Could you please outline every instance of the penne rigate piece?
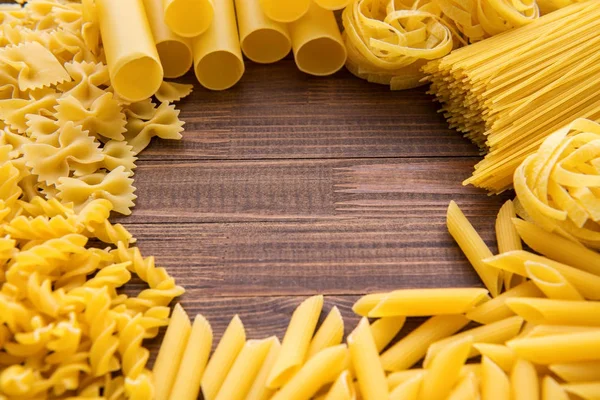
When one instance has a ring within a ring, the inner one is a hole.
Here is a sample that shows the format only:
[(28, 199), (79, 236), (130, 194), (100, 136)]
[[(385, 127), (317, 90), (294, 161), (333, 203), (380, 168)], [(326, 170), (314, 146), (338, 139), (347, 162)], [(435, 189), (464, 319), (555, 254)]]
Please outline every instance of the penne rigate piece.
[(272, 400), (304, 400), (312, 398), (322, 386), (333, 381), (340, 375), (343, 370), (347, 369), (349, 357), (346, 345), (342, 344), (324, 349), (304, 364), (300, 370), (272, 397)]
[(447, 400), (469, 400), (478, 399), (480, 395), (479, 379), (477, 377), (475, 373), (469, 373), (460, 379), (456, 386), (452, 391)]
[(353, 306), (352, 309), (354, 313), (362, 317), (366, 317), (372, 309), (376, 307), (379, 302), (385, 298), (389, 293), (374, 293), (372, 294), (368, 294), (363, 296), (356, 301)]
[(540, 398), (539, 387), (539, 381), (536, 369), (530, 362), (522, 359), (517, 359), (510, 375), (511, 389), (511, 400), (536, 400)]
[(342, 342), (344, 331), (344, 322), (338, 308), (334, 306), (315, 334), (310, 343), (308, 350), (306, 359), (308, 360), (321, 351), (326, 348), (338, 345)]
[(192, 328), (189, 318), (182, 306), (178, 303), (173, 310), (171, 318), (153, 368), (155, 396), (156, 400), (164, 400), (168, 399), (177, 375)]
[[(523, 317), (515, 316), (500, 321), (470, 329), (438, 341), (429, 346), (423, 365), (427, 367), (434, 357), (445, 347), (452, 342), (463, 339), (469, 336), (473, 337), (473, 343), (484, 343), (499, 344), (504, 343), (508, 340), (513, 339), (519, 332), (523, 323)], [(477, 349), (473, 346), (468, 358), (478, 355)]]
[(353, 332), (349, 335), (347, 340), (350, 352), (352, 365), (356, 375), (362, 396), (363, 400), (377, 400), (389, 398), (388, 388), (385, 375), (373, 337), (368, 320), (363, 317)]
[(398, 385), (389, 395), (389, 400), (418, 400), (421, 390), (423, 382), (423, 379), (426, 374), (423, 372), (412, 377)]
[(377, 320), (371, 324), (371, 330), (378, 352), (381, 352), (394, 338), (402, 328), (406, 320), (406, 317), (385, 317)]
[(493, 299), (483, 303), (467, 312), (466, 317), (473, 321), (483, 324), (487, 324), (499, 321), (515, 315), (513, 311), (506, 305), (506, 300), (510, 298), (521, 297), (543, 297), (543, 294), (533, 282), (525, 282), (510, 289)]
[(424, 357), (429, 346), (433, 343), (454, 334), (466, 326), (470, 321), (462, 315), (441, 315), (432, 317), (393, 345), (381, 355), (381, 361), (383, 368), (387, 371), (398, 371), (410, 368), (422, 358)]
[(311, 0), (288, 0), (284, 2), (277, 0), (260, 0), (260, 4), (264, 12), (268, 18), (274, 21), (285, 23), (289, 23), (297, 20), (307, 13), (311, 4)]
[(542, 393), (541, 400), (570, 400), (568, 395), (556, 380), (554, 380), (551, 376), (547, 375), (542, 381), (542, 385), (541, 389)]
[(427, 316), (438, 315), (459, 314), (464, 313), (481, 303), (489, 299), (487, 290), (475, 288), (440, 288), (438, 289), (411, 289), (399, 290), (391, 292), (386, 296), (369, 312), (368, 316), (374, 318), (400, 316)]
[(296, 373), (305, 360), (323, 305), (323, 295), (311, 297), (305, 300), (297, 307), (292, 316), (284, 337), (279, 355), (271, 371), (267, 380), (267, 387), (274, 389), (281, 387)]
[(347, 369), (340, 374), (331, 387), (324, 398), (324, 400), (355, 400), (356, 396), (355, 389), (352, 376)]
[(327, 10), (339, 10), (343, 9), (350, 4), (352, 0), (314, 0), (315, 3), (320, 7)]
[(600, 381), (600, 360), (592, 361), (573, 363), (567, 363), (553, 364), (549, 366), (549, 369), (561, 379), (567, 382), (585, 382)]
[(275, 390), (268, 388), (266, 384), (270, 372), (278, 357), (281, 347), (278, 337), (273, 337), (269, 339), (271, 343), (269, 351), (246, 397), (246, 400), (265, 400), (270, 399), (275, 392)]
[(565, 279), (559, 272), (546, 264), (531, 261), (527, 261), (525, 264), (525, 269), (528, 277), (549, 299), (570, 300), (584, 300), (583, 296), (574, 288), (572, 284)]
[(447, 224), (448, 230), (463, 252), (489, 291), (492, 297), (498, 296), (501, 290), (503, 278), (501, 270), (494, 266), (484, 263), (484, 260), (492, 257), (492, 253), (474, 228), (455, 202), (451, 200), (447, 212)]
[(533, 298), (514, 298), (506, 300), (508, 307), (524, 319), (535, 324), (565, 325), (584, 326), (595, 326), (600, 327), (600, 302), (584, 301), (575, 301)]
[(427, 372), (423, 379), (421, 387), (420, 397), (424, 399), (437, 400), (445, 400), (450, 394), (453, 388), (459, 379), (461, 367), (465, 364), (473, 343), (473, 337), (469, 336), (464, 338), (450, 343), (439, 351), (433, 358), (431, 362), (426, 368)]
[(221, 387), (237, 357), (244, 345), (246, 340), (245, 328), (238, 315), (235, 315), (230, 322), (216, 348), (205, 370), (201, 383), (202, 392), (205, 400), (211, 400), (215, 399)]
[(594, 331), (590, 332), (586, 332), (531, 338), (521, 338), (512, 340), (507, 342), (507, 346), (513, 349), (518, 357), (525, 359), (534, 363), (543, 365), (561, 363), (570, 363), (586, 361), (596, 361), (600, 360), (600, 331)]
[[(214, 14), (213, 0), (164, 0), (164, 20), (167, 26), (175, 33), (183, 37), (195, 37), (203, 33), (212, 25)], [(223, 22), (217, 20), (216, 23)]]
[(571, 383), (560, 385), (565, 391), (574, 395), (584, 400), (600, 400), (600, 380), (595, 382), (591, 382)]
[[(522, 246), (521, 239), (512, 221), (516, 216), (514, 204), (511, 200), (508, 200), (500, 209), (496, 219), (495, 228), (498, 249), (498, 253), (502, 253), (515, 250), (522, 250)], [(513, 282), (513, 274), (509, 272), (505, 272), (503, 276), (505, 290), (511, 289)], [(514, 277), (520, 279), (514, 284), (518, 284), (522, 282), (523, 278), (519, 276)]]
[(512, 370), (516, 360), (516, 355), (513, 350), (508, 347), (504, 345), (497, 344), (481, 343), (476, 343), (472, 346), (482, 355), (487, 357), (497, 365), (505, 372), (510, 373)]
[(213, 333), (209, 322), (201, 315), (196, 315), (189, 336), (183, 355), (174, 385), (170, 395), (170, 400), (196, 400), (200, 391), (201, 380), (207, 364), (212, 347)]

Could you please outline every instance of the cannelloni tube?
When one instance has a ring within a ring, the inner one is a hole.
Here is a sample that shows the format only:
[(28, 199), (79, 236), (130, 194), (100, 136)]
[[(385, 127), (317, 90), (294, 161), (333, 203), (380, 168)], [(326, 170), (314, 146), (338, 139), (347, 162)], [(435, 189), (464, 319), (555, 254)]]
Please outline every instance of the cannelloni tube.
[(314, 0), (315, 3), (322, 8), (329, 10), (339, 10), (344, 8), (350, 4), (352, 0)]
[(186, 37), (194, 37), (199, 35), (206, 31), (212, 24), (214, 17), (214, 0), (163, 0), (164, 8), (164, 20), (166, 24), (172, 31), (181, 36)]
[(261, 7), (269, 19), (279, 22), (285, 23), (289, 23), (297, 20), (307, 13), (312, 2), (312, 0), (260, 0)]

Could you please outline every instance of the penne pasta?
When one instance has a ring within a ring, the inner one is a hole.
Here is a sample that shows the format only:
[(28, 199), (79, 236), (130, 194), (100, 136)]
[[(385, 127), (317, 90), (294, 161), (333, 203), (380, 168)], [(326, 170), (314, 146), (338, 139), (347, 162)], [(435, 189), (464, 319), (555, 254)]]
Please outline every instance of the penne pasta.
[(266, 384), (270, 372), (278, 357), (281, 347), (278, 337), (272, 337), (269, 339), (271, 342), (269, 351), (246, 397), (246, 400), (265, 400), (270, 399), (275, 392), (275, 390), (268, 388)]
[(427, 372), (421, 368), (415, 368), (413, 369), (408, 369), (391, 373), (386, 377), (389, 392), (393, 392), (395, 388), (407, 381), (412, 379), (418, 376), (421, 377)]
[(421, 390), (425, 373), (419, 373), (398, 385), (389, 395), (389, 400), (418, 400)]
[(584, 400), (600, 400), (600, 381), (595, 382), (591, 382), (571, 383), (561, 385), (562, 388), (567, 392), (577, 396)]
[(566, 334), (580, 332), (585, 332), (596, 331), (600, 330), (600, 327), (581, 326), (561, 325), (545, 325), (536, 325), (524, 335), (521, 337), (540, 337), (554, 335)]
[(235, 0), (237, 19), (240, 37), (240, 42), (243, 53), (251, 60), (258, 63), (272, 63), (282, 59), (291, 51), (291, 41), (288, 29), (286, 24), (269, 19), (261, 8), (259, 0)]
[(511, 388), (511, 400), (536, 400), (540, 398), (539, 387), (539, 382), (537, 372), (532, 363), (522, 359), (518, 359), (515, 363), (510, 376)]
[(181, 305), (178, 303), (173, 310), (171, 318), (153, 368), (153, 372), (155, 396), (157, 400), (164, 400), (168, 399), (175, 381), (188, 340), (192, 327), (188, 316)]
[(344, 8), (350, 4), (352, 0), (314, 0), (315, 3), (320, 7), (327, 10), (340, 10)]
[(290, 0), (283, 2), (279, 0), (260, 0), (260, 4), (267, 17), (272, 20), (283, 23), (289, 23), (297, 20), (307, 13), (311, 4), (311, 0)]
[(501, 290), (503, 278), (501, 270), (494, 266), (484, 263), (484, 260), (492, 257), (492, 253), (455, 202), (451, 200), (447, 212), (447, 224), (448, 230), (463, 252), (489, 291), (492, 297), (498, 296)]
[(347, 369), (340, 374), (331, 387), (324, 398), (324, 400), (356, 400), (356, 395), (352, 376)]
[(441, 315), (430, 318), (425, 322), (393, 345), (380, 356), (383, 368), (387, 371), (399, 371), (410, 368), (422, 358), (424, 357), (429, 346), (433, 343), (454, 334), (467, 325), (469, 320), (462, 315)]
[(150, 97), (158, 90), (163, 80), (163, 71), (144, 9), (143, 0), (132, 0), (128, 1), (116, 0), (97, 0), (96, 4), (103, 46), (109, 70), (111, 84), (117, 94), (124, 99), (133, 102), (140, 101)]
[(240, 352), (228, 373), (216, 397), (217, 400), (244, 400), (246, 397), (269, 351), (272, 344), (272, 338), (261, 340), (248, 340)]
[(502, 369), (487, 357), (485, 355), (482, 359), (481, 395), (481, 400), (510, 400), (510, 382), (508, 377)]
[(456, 386), (446, 400), (471, 400), (480, 398), (480, 389), (479, 380), (475, 373), (469, 373), (460, 379)]
[(600, 275), (600, 255), (596, 252), (587, 248), (579, 243), (564, 238), (556, 234), (550, 233), (532, 223), (519, 219), (514, 219), (513, 223), (524, 242), (533, 250), (551, 259), (564, 264), (572, 266), (596, 275)]
[(374, 293), (365, 295), (358, 299), (354, 304), (352, 308), (353, 312), (358, 315), (364, 317), (368, 316), (372, 309), (376, 307), (379, 302), (383, 300), (389, 293)]
[(214, 23), (201, 35), (196, 37), (193, 41), (194, 68), (196, 77), (201, 85), (210, 90), (225, 90), (236, 84), (241, 78), (245, 70), (238, 34), (233, 0), (214, 0)]
[(561, 379), (567, 382), (585, 382), (600, 381), (600, 360), (592, 361), (573, 363), (567, 363), (553, 364), (549, 366), (549, 369)]
[(371, 324), (371, 330), (377, 349), (379, 353), (390, 343), (402, 328), (406, 320), (406, 317), (385, 317), (379, 319)]
[(550, 376), (546, 375), (542, 381), (542, 385), (541, 389), (542, 393), (541, 398), (543, 400), (570, 400), (568, 395), (556, 380), (555, 380)]
[(313, 397), (321, 387), (328, 383), (333, 382), (348, 366), (349, 356), (347, 346), (342, 344), (324, 349), (304, 364), (304, 366), (272, 397), (272, 400), (307, 400)]
[(568, 334), (530, 338), (520, 338), (507, 342), (507, 346), (513, 349), (518, 357), (525, 359), (534, 363), (543, 365), (561, 363), (571, 363), (587, 361), (596, 361), (600, 360), (600, 331), (594, 331), (590, 332), (580, 332)]
[[(215, 12), (213, 2), (219, 0), (164, 0), (164, 20), (167, 26), (175, 33), (183, 37), (195, 37), (203, 33), (212, 25)], [(217, 20), (216, 23), (223, 22)]]
[(295, 62), (300, 71), (317, 76), (323, 76), (330, 75), (338, 71), (344, 66), (347, 56), (346, 50), (337, 22), (333, 13), (318, 6), (311, 1), (308, 11), (300, 18), (289, 24), (289, 29)]
[(545, 264), (531, 261), (527, 261), (525, 264), (525, 268), (528, 278), (549, 298), (563, 300), (584, 300), (583, 296), (574, 288), (572, 284), (565, 279), (558, 271)]
[(391, 292), (386, 296), (369, 312), (368, 316), (373, 318), (382, 317), (405, 316), (425, 316), (451, 314), (459, 314), (464, 313), (481, 303), (489, 299), (487, 290), (474, 288), (442, 288), (438, 289), (411, 289), (399, 290)]
[(267, 387), (274, 389), (281, 387), (295, 374), (305, 360), (310, 344), (311, 339), (314, 333), (323, 305), (323, 296), (320, 295), (311, 297), (302, 302), (294, 312), (292, 316), (284, 337), (279, 355), (271, 371), (267, 380)]
[(220, 389), (237, 357), (244, 345), (246, 340), (245, 330), (242, 322), (236, 314), (230, 322), (217, 346), (213, 355), (207, 365), (201, 383), (202, 392), (205, 400), (214, 400), (218, 394)]
[(529, 297), (543, 297), (543, 294), (533, 282), (525, 282), (510, 289), (493, 299), (483, 303), (467, 312), (466, 317), (473, 321), (483, 324), (487, 324), (499, 321), (515, 315), (513, 311), (506, 305), (506, 300), (510, 298)]
[(342, 341), (344, 333), (344, 322), (338, 308), (334, 306), (315, 334), (310, 343), (307, 354), (307, 360), (311, 358), (324, 349), (332, 346), (339, 345)]
[[(499, 253), (502, 253), (515, 250), (522, 250), (522, 246), (521, 239), (512, 221), (516, 216), (514, 204), (511, 200), (507, 200), (501, 208), (498, 214), (495, 225), (495, 230)], [(505, 272), (503, 276), (505, 290), (511, 289), (513, 282), (513, 274), (509, 272)], [(515, 276), (516, 281), (515, 284), (521, 283), (523, 279), (521, 276)]]
[(202, 315), (196, 315), (183, 354), (174, 384), (169, 397), (172, 400), (196, 400), (200, 391), (201, 380), (207, 364), (212, 346), (213, 334), (210, 324)]
[(362, 318), (355, 330), (349, 335), (347, 339), (351, 357), (352, 365), (356, 375), (362, 396), (363, 400), (377, 400), (387, 398), (389, 394), (386, 379), (368, 321), (366, 318)]
[(193, 62), (191, 39), (182, 37), (174, 33), (166, 24), (164, 18), (164, 4), (163, 0), (143, 0), (148, 20), (161, 64), (166, 78), (176, 78), (184, 75), (190, 68)]
[[(515, 316), (503, 320), (464, 331), (460, 333), (438, 341), (430, 345), (423, 364), (426, 368), (434, 357), (445, 347), (452, 342), (464, 339), (465, 337), (472, 336), (474, 343), (483, 343), (500, 344), (515, 337), (519, 332), (523, 323), (523, 317)], [(468, 358), (478, 355), (477, 349), (473, 346)]]
[(423, 379), (421, 387), (420, 397), (424, 399), (437, 400), (445, 400), (450, 394), (453, 388), (459, 379), (461, 367), (465, 364), (473, 343), (473, 337), (468, 336), (462, 339), (454, 341), (450, 343), (439, 351), (433, 358), (430, 364), (426, 367), (427, 372)]
[(497, 365), (505, 372), (510, 373), (512, 370), (516, 360), (516, 356), (513, 350), (508, 347), (504, 345), (497, 344), (481, 343), (477, 343), (473, 345), (478, 352), (483, 356), (487, 357)]
[(566, 325), (585, 326), (595, 326), (600, 327), (600, 302), (584, 301), (574, 301), (531, 298), (515, 298), (506, 300), (509, 308), (529, 322), (536, 324)]

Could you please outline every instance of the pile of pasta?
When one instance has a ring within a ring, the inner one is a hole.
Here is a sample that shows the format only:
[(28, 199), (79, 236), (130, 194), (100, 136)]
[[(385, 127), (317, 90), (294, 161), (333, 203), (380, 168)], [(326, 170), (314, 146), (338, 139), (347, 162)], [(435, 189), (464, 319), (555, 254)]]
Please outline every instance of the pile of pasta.
[(600, 54), (597, 50), (600, 40), (597, 33), (600, 29), (600, 2), (590, 1), (571, 5), (549, 14), (526, 26), (455, 51), (441, 59), (430, 62), (424, 68), (431, 83), (431, 91), (442, 104), (442, 110), (450, 125), (478, 144), (487, 156), (476, 166), (472, 177), (464, 182), (498, 193), (511, 187), (513, 174), (522, 161), (536, 150), (547, 136), (578, 118), (600, 119), (600, 99), (596, 94), (600, 86)]

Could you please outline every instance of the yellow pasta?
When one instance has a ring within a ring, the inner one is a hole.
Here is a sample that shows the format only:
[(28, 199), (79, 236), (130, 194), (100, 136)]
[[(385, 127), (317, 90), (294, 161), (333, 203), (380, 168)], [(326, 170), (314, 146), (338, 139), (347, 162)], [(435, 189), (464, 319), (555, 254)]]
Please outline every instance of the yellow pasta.
[(536, 325), (529, 323), (529, 326), (533, 326), (530, 330), (524, 334), (524, 329), (518, 337), (536, 337), (549, 336), (563, 334), (567, 334), (579, 332), (583, 332), (596, 331), (600, 330), (600, 327), (588, 326), (559, 325), (546, 325), (542, 324)]
[(155, 392), (156, 399), (168, 399), (177, 376), (191, 330), (191, 324), (189, 318), (179, 303), (174, 308), (171, 321), (168, 327), (155, 363), (153, 369)]
[[(213, 3), (219, 0), (164, 0), (164, 20), (167, 26), (175, 33), (184, 37), (194, 37), (199, 35), (206, 31), (213, 23), (213, 18), (215, 13)], [(222, 23), (215, 17), (215, 24)]]
[(236, 84), (241, 78), (245, 70), (238, 34), (233, 0), (214, 0), (214, 23), (201, 35), (196, 37), (193, 41), (194, 68), (196, 77), (201, 85), (211, 90), (225, 90)]
[(281, 345), (277, 337), (271, 337), (271, 345), (268, 353), (246, 397), (246, 400), (265, 400), (270, 399), (275, 390), (268, 388), (266, 384), (269, 374), (279, 355)]
[(569, 400), (569, 396), (560, 385), (559, 383), (550, 376), (545, 376), (542, 381), (542, 385), (541, 389), (542, 393), (541, 400)]
[(500, 270), (484, 263), (483, 260), (492, 257), (492, 253), (454, 201), (451, 201), (447, 211), (447, 224), (448, 230), (458, 244), (485, 285), (493, 297), (499, 296), (501, 290), (503, 277)]
[[(522, 250), (522, 246), (521, 239), (513, 224), (513, 220), (516, 216), (514, 205), (512, 201), (510, 199), (501, 207), (496, 220), (495, 228), (499, 254), (500, 253), (516, 250)], [(513, 287), (512, 281), (513, 279), (513, 274), (509, 272), (505, 272), (503, 277), (505, 291)], [(517, 275), (515, 284), (518, 284), (522, 282), (523, 278)]]
[(583, 296), (574, 288), (572, 284), (565, 279), (559, 272), (545, 264), (529, 261), (525, 262), (525, 268), (527, 275), (531, 280), (548, 298), (563, 300), (584, 300)]
[(466, 317), (473, 321), (483, 324), (487, 324), (499, 321), (514, 315), (514, 313), (506, 304), (507, 299), (525, 297), (541, 297), (544, 295), (533, 282), (525, 282), (503, 293), (491, 300), (483, 303), (467, 312)]
[(170, 82), (164, 81), (159, 89), (155, 94), (155, 96), (160, 102), (165, 103), (169, 103), (173, 102), (178, 101), (186, 97), (191, 93), (193, 89), (193, 85), (174, 83), (176, 82)]
[(516, 356), (513, 350), (504, 345), (497, 344), (481, 343), (475, 343), (473, 346), (481, 355), (487, 357), (492, 361), (504, 371), (510, 373), (512, 370), (516, 360)]
[(596, 382), (576, 383), (564, 384), (560, 386), (567, 392), (575, 395), (582, 399), (587, 400), (596, 400), (600, 399), (600, 381)]
[(347, 339), (353, 367), (359, 384), (361, 396), (365, 400), (371, 400), (384, 399), (388, 397), (388, 388), (384, 372), (367, 318), (362, 318), (356, 329), (351, 333)]
[(600, 381), (600, 360), (595, 361), (572, 363), (565, 363), (548, 365), (550, 370), (561, 379), (567, 382), (587, 382)]
[(465, 400), (476, 399), (480, 397), (479, 392), (480, 394), (479, 380), (474, 373), (469, 373), (462, 378), (457, 384), (448, 397), (448, 400)]
[(260, 5), (260, 0), (235, 0), (237, 19), (240, 37), (241, 48), (245, 56), (251, 60), (258, 63), (272, 63), (282, 59), (291, 51), (291, 41), (288, 29), (286, 24), (269, 19), (265, 14)]
[(402, 328), (406, 320), (406, 317), (385, 317), (379, 319), (371, 324), (371, 330), (378, 352), (381, 352), (394, 338)]
[(216, 398), (228, 374), (238, 355), (242, 349), (246, 340), (245, 330), (241, 320), (236, 314), (232, 319), (217, 346), (213, 355), (207, 365), (202, 378), (201, 383), (202, 394), (206, 400), (211, 400)]
[(525, 360), (517, 359), (514, 365), (510, 376), (511, 388), (511, 398), (515, 400), (534, 400), (540, 398), (539, 387), (539, 382), (537, 372), (533, 364)]
[(352, 376), (348, 370), (341, 373), (335, 381), (329, 390), (323, 400), (355, 400), (356, 398)]
[(482, 359), (481, 395), (481, 400), (511, 400), (510, 384), (510, 380), (504, 371), (497, 365), (487, 357), (483, 356)]
[(423, 383), (424, 378), (426, 375), (423, 371), (422, 373), (417, 374), (396, 386), (390, 393), (389, 398), (391, 400), (418, 400), (421, 390)]
[(267, 387), (274, 389), (281, 387), (296, 373), (304, 361), (309, 348), (311, 339), (314, 333), (323, 304), (323, 296), (318, 295), (308, 298), (297, 307), (293, 314), (290, 322), (286, 331), (278, 357), (269, 375), (267, 382)]
[(507, 345), (515, 351), (517, 356), (532, 362), (545, 365), (549, 364), (579, 362), (586, 361), (596, 361), (600, 358), (598, 350), (600, 347), (600, 331), (592, 331), (590, 332), (580, 332), (568, 334), (530, 338), (520, 338), (507, 342)]
[(547, 324), (593, 326), (600, 327), (600, 302), (559, 300), (535, 298), (515, 298), (507, 300), (507, 305), (518, 315), (530, 322), (537, 324)]
[(310, 343), (307, 353), (307, 359), (311, 358), (322, 350), (326, 348), (338, 345), (342, 342), (344, 333), (344, 322), (338, 308), (334, 306), (315, 334)]
[(428, 347), (434, 342), (452, 335), (463, 328), (468, 324), (469, 320), (461, 315), (443, 315), (432, 317), (393, 345), (381, 355), (381, 361), (383, 368), (387, 371), (400, 371), (411, 367), (426, 355)]
[(352, 0), (314, 0), (316, 4), (322, 8), (329, 10), (339, 10), (343, 9), (350, 4)]
[(367, 316), (372, 309), (385, 297), (389, 293), (373, 293), (371, 294), (367, 294), (359, 298), (354, 304), (352, 308), (353, 312), (361, 316)]
[(172, 400), (193, 400), (197, 398), (200, 391), (200, 387), (203, 375), (208, 362), (213, 340), (213, 335), (211, 327), (208, 321), (202, 315), (196, 315), (189, 336), (181, 361), (175, 381), (169, 397)]
[(116, 93), (121, 97), (132, 102), (140, 101), (150, 97), (158, 90), (163, 79), (163, 71), (146, 16), (142, 0), (124, 2), (117, 0), (97, 0), (96, 2), (102, 40), (110, 74), (111, 83)]
[(290, 23), (297, 20), (307, 13), (310, 7), (312, 0), (289, 0), (285, 2), (282, 2), (278, 0), (260, 0), (260, 4), (267, 17), (272, 20), (283, 23)]
[(289, 24), (289, 29), (295, 61), (297, 66), (301, 71), (312, 75), (321, 76), (333, 74), (343, 67), (347, 56), (346, 50), (333, 12), (323, 9), (310, 1), (310, 6), (307, 12), (299, 19)]

